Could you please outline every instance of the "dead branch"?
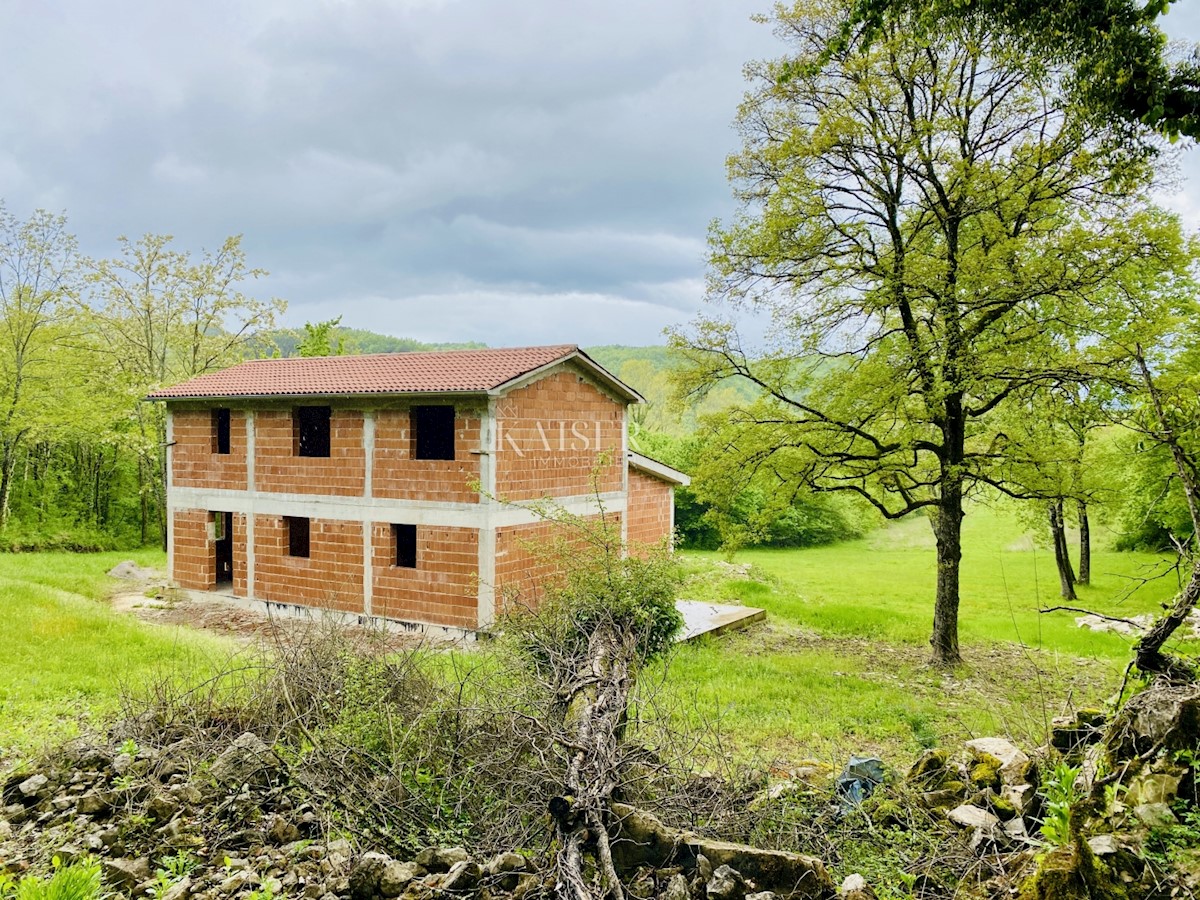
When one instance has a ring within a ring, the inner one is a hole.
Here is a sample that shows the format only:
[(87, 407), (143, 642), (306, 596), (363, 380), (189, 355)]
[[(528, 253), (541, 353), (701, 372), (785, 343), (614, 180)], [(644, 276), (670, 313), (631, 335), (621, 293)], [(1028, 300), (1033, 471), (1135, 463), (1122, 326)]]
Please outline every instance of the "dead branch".
[(1038, 610), (1040, 614), (1050, 613), (1057, 611), (1069, 611), (1094, 616), (1103, 620), (1108, 621), (1123, 623), (1139, 629), (1145, 627), (1141, 624), (1129, 619), (1101, 614), (1085, 608), (1070, 606), (1061, 606), (1061, 605)]

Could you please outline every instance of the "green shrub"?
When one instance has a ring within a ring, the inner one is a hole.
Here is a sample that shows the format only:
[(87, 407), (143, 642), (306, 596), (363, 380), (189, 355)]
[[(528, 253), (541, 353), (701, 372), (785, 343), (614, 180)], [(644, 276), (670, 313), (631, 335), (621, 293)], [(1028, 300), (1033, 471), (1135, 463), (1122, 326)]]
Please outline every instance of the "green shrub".
[(104, 895), (102, 891), (100, 865), (95, 859), (84, 857), (69, 865), (62, 865), (56, 856), (54, 862), (54, 872), (47, 878), (31, 875), (25, 876), (10, 889), (11, 893), (3, 893), (4, 900), (96, 900)]

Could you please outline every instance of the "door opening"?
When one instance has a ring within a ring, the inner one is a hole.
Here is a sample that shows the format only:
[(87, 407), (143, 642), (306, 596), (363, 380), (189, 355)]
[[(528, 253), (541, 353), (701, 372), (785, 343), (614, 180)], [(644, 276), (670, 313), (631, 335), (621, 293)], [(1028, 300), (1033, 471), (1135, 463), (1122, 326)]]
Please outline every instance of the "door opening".
[(215, 550), (216, 586), (220, 587), (233, 583), (233, 517), (231, 512), (213, 512), (213, 519), (215, 534)]

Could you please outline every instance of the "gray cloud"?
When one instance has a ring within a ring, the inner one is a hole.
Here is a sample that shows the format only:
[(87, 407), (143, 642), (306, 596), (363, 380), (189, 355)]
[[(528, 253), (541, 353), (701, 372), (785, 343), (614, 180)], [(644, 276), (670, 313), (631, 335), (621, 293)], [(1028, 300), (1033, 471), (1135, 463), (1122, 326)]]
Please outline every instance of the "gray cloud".
[(492, 343), (656, 341), (665, 325), (685, 319), (701, 300), (706, 223), (731, 208), (722, 159), (736, 144), (730, 124), (742, 89), (741, 64), (776, 51), (769, 31), (748, 21), (762, 2), (586, 0), (576, 3), (401, 2), (145, 3), (21, 5), (8, 0), (0, 42), (10, 70), (30, 73), (0, 92), (0, 193), (15, 212), (38, 205), (66, 210), (89, 253), (110, 253), (114, 236), (164, 230), (188, 247), (213, 246), (227, 233), (243, 233), (252, 262), (272, 270), (261, 290), (289, 299), (291, 323), (343, 314), (346, 323), (430, 339), (476, 339)]
[[(37, 206), (66, 210), (88, 253), (110, 254), (117, 235), (169, 231), (186, 247), (216, 246), (226, 234), (243, 233), (251, 262), (273, 272), (256, 290), (290, 300), (289, 324), (341, 315), (351, 325), (433, 340), (484, 340), (494, 345), (559, 341), (648, 343), (658, 341), (662, 327), (688, 319), (702, 299), (706, 225), (732, 208), (723, 162), (737, 142), (730, 124), (743, 89), (743, 63), (780, 52), (768, 28), (749, 21), (767, 0), (589, 0), (503, 4), (478, 0), (279, 0), (148, 3), (63, 0), (47, 5), (0, 0), (0, 48), (9, 74), (0, 90), (0, 194), (17, 214)], [(1200, 34), (1196, 16), (1178, 4), (1166, 21), (1179, 38)], [(1189, 188), (1172, 199), (1186, 215), (1199, 208)]]

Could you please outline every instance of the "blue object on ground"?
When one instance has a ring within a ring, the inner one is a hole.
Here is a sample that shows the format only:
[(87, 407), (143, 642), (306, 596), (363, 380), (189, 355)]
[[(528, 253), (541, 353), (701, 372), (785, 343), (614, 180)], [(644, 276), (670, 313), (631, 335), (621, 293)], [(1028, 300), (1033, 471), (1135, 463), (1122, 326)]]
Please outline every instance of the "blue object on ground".
[(851, 756), (846, 766), (835, 782), (835, 791), (839, 806), (843, 813), (851, 811), (860, 805), (884, 779), (884, 766), (882, 760), (874, 757), (863, 757)]

